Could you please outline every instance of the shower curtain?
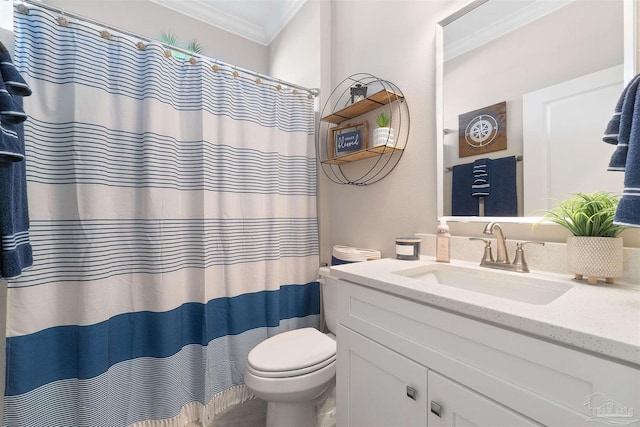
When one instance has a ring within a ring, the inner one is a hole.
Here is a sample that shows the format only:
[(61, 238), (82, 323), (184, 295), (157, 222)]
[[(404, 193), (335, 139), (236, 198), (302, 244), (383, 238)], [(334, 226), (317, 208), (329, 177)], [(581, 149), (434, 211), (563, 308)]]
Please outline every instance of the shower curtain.
[(28, 189), (34, 266), (8, 285), (7, 376), (4, 425), (13, 426), (182, 426), (194, 420), (210, 426), (215, 415), (230, 405), (252, 397), (242, 382), (247, 354), (254, 345), (281, 331), (319, 324), (318, 250), (313, 100), (303, 91), (267, 84), (207, 58), (177, 59), (160, 44), (143, 42), (69, 17), (60, 20), (51, 12), (29, 5), (29, 14), (15, 13), (16, 49), (14, 61), (34, 92), (24, 110), (30, 115), (25, 127)]

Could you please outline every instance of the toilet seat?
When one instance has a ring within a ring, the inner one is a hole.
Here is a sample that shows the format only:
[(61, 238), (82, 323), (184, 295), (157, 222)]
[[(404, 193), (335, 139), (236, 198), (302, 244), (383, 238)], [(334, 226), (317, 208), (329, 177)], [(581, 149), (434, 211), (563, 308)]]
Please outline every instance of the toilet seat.
[(335, 355), (325, 361), (324, 361), (319, 364), (299, 369), (282, 371), (264, 371), (258, 370), (247, 364), (247, 371), (251, 373), (256, 376), (266, 378), (283, 378), (299, 376), (314, 372), (319, 370), (335, 362), (336, 358)]
[(313, 328), (303, 328), (282, 333), (269, 338), (252, 349), (248, 356), (247, 370), (256, 376), (267, 378), (282, 378), (303, 375), (316, 371), (335, 362), (336, 356), (336, 342), (324, 334)]

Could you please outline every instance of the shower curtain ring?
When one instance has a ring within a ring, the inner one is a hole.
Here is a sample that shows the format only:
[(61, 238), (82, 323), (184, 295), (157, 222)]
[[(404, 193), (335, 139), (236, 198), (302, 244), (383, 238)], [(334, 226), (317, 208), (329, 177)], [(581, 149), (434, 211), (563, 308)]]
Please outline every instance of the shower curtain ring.
[(68, 21), (65, 16), (65, 12), (64, 8), (62, 8), (60, 17), (58, 17), (57, 21), (59, 25), (64, 27), (68, 27)]
[(24, 0), (22, 0), (21, 3), (16, 6), (16, 11), (19, 13), (27, 15), (29, 14), (29, 10), (28, 6), (24, 3)]

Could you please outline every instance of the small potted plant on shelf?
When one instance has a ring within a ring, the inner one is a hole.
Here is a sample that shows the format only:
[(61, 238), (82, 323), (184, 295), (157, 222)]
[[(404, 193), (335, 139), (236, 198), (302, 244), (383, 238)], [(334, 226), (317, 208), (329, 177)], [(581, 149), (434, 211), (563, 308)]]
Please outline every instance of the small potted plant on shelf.
[(383, 111), (378, 114), (376, 121), (379, 128), (374, 129), (373, 136), (373, 147), (382, 146), (394, 147), (394, 132), (393, 128), (389, 127), (391, 120), (391, 114), (385, 111)]
[(618, 202), (618, 198), (608, 193), (597, 192), (593, 193), (578, 193), (573, 197), (563, 201), (559, 201), (555, 207), (547, 211), (542, 219), (550, 221), (563, 226), (574, 235), (567, 237), (567, 259), (569, 272), (574, 273), (576, 279), (581, 280), (586, 276), (589, 284), (595, 284), (598, 278), (604, 278), (607, 283), (613, 283), (613, 278), (622, 276), (623, 268), (623, 240), (619, 235), (625, 227), (613, 223)]

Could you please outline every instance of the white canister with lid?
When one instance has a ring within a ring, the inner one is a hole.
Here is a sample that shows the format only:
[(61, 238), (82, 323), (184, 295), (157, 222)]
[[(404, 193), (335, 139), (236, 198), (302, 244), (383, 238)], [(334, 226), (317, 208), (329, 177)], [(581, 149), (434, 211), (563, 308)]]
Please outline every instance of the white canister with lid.
[(396, 247), (396, 258), (402, 260), (419, 260), (420, 250), (421, 238), (409, 237), (401, 237), (395, 239)]

